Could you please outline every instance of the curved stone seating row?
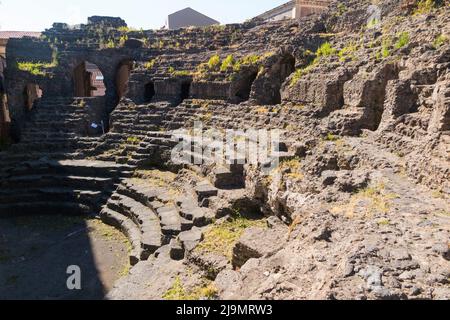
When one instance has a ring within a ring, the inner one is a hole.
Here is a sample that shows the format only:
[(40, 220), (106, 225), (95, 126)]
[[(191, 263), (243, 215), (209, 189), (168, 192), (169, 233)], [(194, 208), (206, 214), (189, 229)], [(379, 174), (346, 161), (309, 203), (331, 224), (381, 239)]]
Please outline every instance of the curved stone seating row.
[[(101, 213), (101, 217), (104, 222), (113, 226), (123, 231), (125, 235), (130, 234), (134, 236), (130, 238), (133, 248), (139, 247), (139, 250), (134, 250), (130, 257), (130, 261), (135, 262), (137, 255), (142, 260), (147, 260), (150, 255), (154, 254), (162, 247), (168, 245), (182, 233), (188, 231), (192, 230), (192, 228), (205, 226), (212, 222), (212, 213), (209, 209), (199, 207), (197, 199), (192, 196), (186, 195), (177, 197), (171, 196), (169, 190), (163, 187), (153, 187), (143, 183), (145, 179), (136, 184), (132, 179), (127, 179), (120, 185), (104, 207)], [(136, 227), (140, 234), (139, 239), (139, 245), (137, 245), (135, 233)], [(132, 221), (135, 227), (131, 227), (127, 221)]]

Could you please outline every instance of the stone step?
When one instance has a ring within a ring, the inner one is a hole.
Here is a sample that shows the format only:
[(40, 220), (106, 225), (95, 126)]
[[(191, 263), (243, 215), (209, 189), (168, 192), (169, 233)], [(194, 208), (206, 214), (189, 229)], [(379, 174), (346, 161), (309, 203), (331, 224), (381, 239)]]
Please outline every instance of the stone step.
[(170, 206), (164, 206), (156, 210), (160, 219), (161, 223), (162, 233), (168, 238), (172, 238), (177, 236), (182, 230), (182, 223), (181, 218), (176, 207), (168, 205)]
[(89, 206), (94, 211), (98, 210), (102, 207), (103, 191), (81, 190), (76, 190), (69, 188), (49, 188), (31, 189), (27, 188), (25, 189), (9, 189), (4, 191), (0, 191), (0, 204), (28, 203), (39, 202), (67, 202), (78, 203)]
[(13, 169), (7, 171), (10, 175), (14, 176), (34, 174), (59, 174), (57, 175), (69, 174), (77, 176), (88, 176), (104, 178), (113, 178), (130, 176), (135, 168), (131, 166), (117, 164), (113, 162), (108, 162), (84, 160), (63, 160), (59, 161), (53, 160), (41, 160), (39, 161), (30, 161), (16, 164)]
[(205, 199), (209, 199), (208, 198), (217, 196), (218, 194), (218, 189), (212, 185), (209, 181), (203, 181), (196, 186), (194, 190), (197, 196), (199, 204), (200, 203)]
[(66, 215), (80, 215), (84, 214), (88, 215), (93, 214), (90, 207), (86, 205), (77, 202), (73, 202), (37, 201), (38, 202), (14, 203), (4, 204), (0, 204), (0, 217), (11, 216), (32, 215), (36, 215), (59, 214), (63, 213)]
[(0, 188), (22, 188), (26, 187), (30, 188), (53, 187), (51, 186), (65, 187), (100, 190), (113, 187), (115, 181), (111, 178), (104, 178), (90, 177), (78, 176), (56, 175), (41, 175), (29, 175), (13, 177), (6, 180), (0, 181)]
[(84, 147), (88, 148), (93, 146), (96, 144), (90, 143), (78, 142), (75, 141), (71, 142), (58, 143), (46, 142), (26, 142), (17, 144), (12, 146), (9, 150), (10, 152), (14, 153), (37, 152), (44, 152), (46, 151), (51, 152), (57, 150), (68, 150), (66, 151), (77, 149), (81, 149)]
[(214, 186), (219, 189), (242, 189), (245, 185), (245, 177), (241, 174), (232, 172), (228, 169), (224, 167), (220, 166), (215, 168), (211, 174), (211, 180)]
[(159, 219), (155, 212), (150, 208), (135, 200), (125, 195), (116, 193), (114, 196), (114, 200), (110, 199), (107, 204), (107, 208), (123, 214), (132, 220), (140, 229), (142, 235), (141, 240), (143, 249), (147, 258), (162, 246), (162, 233)]
[(101, 220), (106, 224), (114, 227), (124, 233), (129, 240), (131, 244), (131, 249), (129, 255), (130, 263), (133, 266), (140, 262), (138, 261), (144, 260), (145, 256), (144, 251), (141, 246), (141, 234), (140, 230), (132, 220), (121, 214), (107, 208), (103, 208), (100, 214)]

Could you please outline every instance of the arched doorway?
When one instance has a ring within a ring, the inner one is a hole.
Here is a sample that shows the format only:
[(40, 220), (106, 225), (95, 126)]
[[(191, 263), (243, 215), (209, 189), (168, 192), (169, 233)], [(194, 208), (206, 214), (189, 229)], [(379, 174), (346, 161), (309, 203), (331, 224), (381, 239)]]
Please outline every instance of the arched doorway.
[(181, 84), (181, 90), (180, 97), (181, 101), (182, 101), (189, 98), (190, 97), (190, 93), (191, 81), (183, 81)]
[(129, 77), (130, 79), (131, 72), (133, 68), (134, 62), (133, 60), (125, 60), (119, 64), (116, 75), (116, 82), (117, 94), (119, 98), (120, 99), (126, 95), (128, 91)]
[(243, 75), (241, 80), (237, 83), (236, 88), (235, 97), (240, 101), (246, 101), (249, 99), (252, 87), (254, 82), (257, 77), (258, 72), (255, 69), (254, 71), (246, 72), (248, 73)]
[(23, 95), (24, 99), (24, 105), (27, 111), (31, 111), (33, 108), (35, 101), (41, 98), (42, 96), (42, 89), (36, 84), (30, 83), (29, 82), (24, 89)]
[(156, 92), (155, 91), (155, 86), (153, 81), (151, 81), (145, 85), (144, 92), (144, 102), (148, 103), (152, 101), (153, 97), (154, 97)]
[(86, 61), (83, 62), (75, 68), (73, 73), (74, 87), (74, 95), (77, 97), (95, 97), (104, 96), (106, 92), (106, 87), (104, 83), (104, 77), (101, 71), (95, 64)]

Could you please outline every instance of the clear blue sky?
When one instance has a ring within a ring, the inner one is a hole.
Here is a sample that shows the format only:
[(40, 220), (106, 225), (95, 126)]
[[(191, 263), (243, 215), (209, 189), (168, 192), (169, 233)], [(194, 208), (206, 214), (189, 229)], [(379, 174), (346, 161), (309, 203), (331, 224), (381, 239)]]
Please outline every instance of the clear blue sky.
[(126, 20), (130, 27), (150, 29), (163, 27), (168, 14), (187, 7), (191, 7), (223, 23), (242, 22), (276, 6), (284, 3), (289, 0), (225, 0), (221, 1), (213, 0), (167, 0), (163, 1), (145, 0), (82, 0), (75, 1), (68, 0), (0, 0), (0, 30), (19, 31), (41, 31), (52, 26), (52, 22), (64, 22), (72, 24), (86, 23), (88, 16), (96, 15), (119, 16)]

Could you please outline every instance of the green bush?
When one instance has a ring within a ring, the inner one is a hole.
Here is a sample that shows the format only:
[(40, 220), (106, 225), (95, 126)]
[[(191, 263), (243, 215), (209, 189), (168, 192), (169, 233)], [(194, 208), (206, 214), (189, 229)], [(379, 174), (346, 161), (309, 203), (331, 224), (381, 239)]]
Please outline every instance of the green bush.
[(436, 0), (420, 0), (419, 2), (418, 0), (416, 11), (415, 9), (414, 14), (425, 14), (429, 13), (435, 8), (439, 5), (438, 4)]
[(224, 59), (221, 66), (220, 71), (224, 72), (231, 68), (234, 68), (235, 62), (234, 56), (232, 55), (228, 55), (226, 59)]
[(153, 69), (156, 63), (156, 59), (152, 59), (145, 63), (145, 65), (144, 65), (147, 70), (149, 70)]
[(207, 64), (209, 69), (212, 71), (216, 71), (218, 70), (221, 63), (221, 60), (219, 55), (213, 55), (209, 60)]
[(444, 45), (445, 44), (449, 41), (449, 39), (446, 35), (440, 34), (441, 35), (437, 36), (433, 43), (434, 48), (436, 48), (436, 49)]
[(410, 43), (410, 36), (408, 32), (402, 32), (397, 35), (398, 39), (395, 45), (396, 50), (397, 49), (400, 49), (406, 46)]
[(329, 42), (325, 42), (320, 46), (316, 52), (316, 54), (317, 58), (329, 56), (336, 54), (336, 49), (332, 47), (332, 46)]
[(49, 69), (53, 68), (56, 66), (55, 62), (50, 63), (34, 62), (17, 62), (17, 68), (22, 71), (28, 72), (36, 76), (46, 76), (48, 71), (46, 70)]
[(376, 18), (372, 18), (367, 24), (367, 29), (371, 29), (379, 25), (380, 24), (380, 20)]

